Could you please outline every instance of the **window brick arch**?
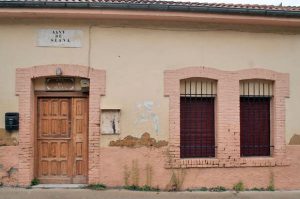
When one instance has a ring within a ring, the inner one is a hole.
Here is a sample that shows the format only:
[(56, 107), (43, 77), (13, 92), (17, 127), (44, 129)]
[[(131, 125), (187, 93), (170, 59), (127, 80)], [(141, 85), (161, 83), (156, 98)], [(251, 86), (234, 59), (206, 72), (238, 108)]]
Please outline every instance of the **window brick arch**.
[[(211, 68), (201, 67), (189, 67), (175, 70), (166, 70), (164, 74), (164, 80), (165, 96), (169, 97), (169, 135), (170, 139), (169, 146), (169, 151), (171, 159), (166, 164), (166, 168), (171, 167), (175, 168), (182, 167), (234, 167), (257, 166), (266, 166), (285, 165), (289, 163), (285, 159), (285, 103), (284, 98), (289, 97), (289, 75), (287, 74), (264, 69), (249, 69), (237, 71), (224, 71)], [(188, 78), (207, 78), (216, 80), (218, 82), (217, 91), (215, 118), (216, 118), (216, 158), (180, 158), (180, 80)], [(272, 157), (264, 158), (256, 158), (252, 159), (240, 157), (240, 115), (239, 107), (240, 93), (239, 82), (246, 79), (262, 79), (274, 81), (274, 122), (273, 126), (274, 138), (274, 153)]]

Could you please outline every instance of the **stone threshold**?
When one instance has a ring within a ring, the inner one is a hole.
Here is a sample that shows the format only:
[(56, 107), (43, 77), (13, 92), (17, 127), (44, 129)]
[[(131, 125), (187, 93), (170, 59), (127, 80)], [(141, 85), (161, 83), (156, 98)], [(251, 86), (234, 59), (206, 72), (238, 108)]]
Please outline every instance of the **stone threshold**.
[(87, 186), (87, 184), (38, 184), (40, 185), (36, 185), (32, 186), (32, 189), (79, 189), (83, 188)]

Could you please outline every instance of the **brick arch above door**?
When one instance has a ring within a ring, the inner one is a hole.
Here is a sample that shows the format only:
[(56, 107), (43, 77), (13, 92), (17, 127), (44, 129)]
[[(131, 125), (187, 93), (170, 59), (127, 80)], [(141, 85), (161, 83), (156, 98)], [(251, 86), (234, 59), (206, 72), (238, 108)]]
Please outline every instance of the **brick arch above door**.
[(105, 95), (105, 91), (106, 75), (104, 70), (95, 69), (87, 66), (67, 64), (53, 64), (51, 65), (43, 65), (26, 68), (16, 68), (16, 94), (19, 98), (20, 127), (19, 128), (19, 172), (18, 181), (20, 186), (28, 186), (33, 178), (34, 176), (34, 120), (35, 122), (34, 113), (34, 94), (32, 80), (39, 77), (56, 76), (56, 68), (61, 68), (63, 77), (64, 76), (88, 78), (90, 81), (89, 110), (89, 120), (88, 124), (89, 132), (88, 143), (89, 141), (88, 150), (89, 155), (88, 166), (88, 184), (99, 182), (100, 162), (100, 99), (102, 95)]

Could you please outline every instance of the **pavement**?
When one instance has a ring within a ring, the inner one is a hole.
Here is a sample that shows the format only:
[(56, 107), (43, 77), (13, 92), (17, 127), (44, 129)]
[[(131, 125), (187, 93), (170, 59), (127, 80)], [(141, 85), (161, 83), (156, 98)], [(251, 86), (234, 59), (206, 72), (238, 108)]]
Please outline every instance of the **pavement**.
[(117, 189), (99, 191), (84, 189), (34, 189), (12, 188), (0, 188), (0, 199), (98, 199), (153, 199), (151, 198), (160, 199), (269, 199), (300, 199), (300, 191), (285, 191), (263, 192), (257, 192), (253, 191), (236, 193), (232, 191), (220, 192), (143, 192), (123, 190), (115, 190)]

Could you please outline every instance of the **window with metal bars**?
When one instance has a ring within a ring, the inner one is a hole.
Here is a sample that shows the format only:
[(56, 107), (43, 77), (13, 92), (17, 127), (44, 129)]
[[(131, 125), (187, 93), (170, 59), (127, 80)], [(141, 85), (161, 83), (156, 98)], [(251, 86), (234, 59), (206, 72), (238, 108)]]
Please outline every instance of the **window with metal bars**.
[(214, 112), (215, 107), (216, 85), (216, 81), (214, 80), (194, 78), (189, 79), (181, 80), (180, 85), (180, 158), (188, 158), (215, 157), (215, 116)]
[(246, 80), (240, 82), (240, 143), (241, 148), (240, 149), (241, 156), (270, 156), (271, 147), (271, 122), (270, 105), (273, 94), (273, 81), (255, 80)]

